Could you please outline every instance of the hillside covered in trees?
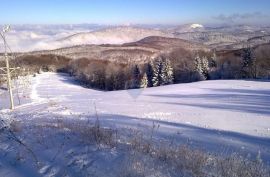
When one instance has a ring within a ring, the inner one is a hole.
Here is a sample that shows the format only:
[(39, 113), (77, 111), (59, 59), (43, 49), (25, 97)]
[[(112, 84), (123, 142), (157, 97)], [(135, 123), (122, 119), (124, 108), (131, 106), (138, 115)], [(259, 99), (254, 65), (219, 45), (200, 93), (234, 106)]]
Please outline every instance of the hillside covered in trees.
[[(269, 79), (270, 75), (270, 55), (269, 51), (270, 45), (266, 44), (251, 48), (249, 47), (238, 50), (211, 50), (197, 44), (177, 39), (160, 37), (149, 37), (135, 43), (120, 45), (82, 46), (70, 48), (59, 49), (55, 51), (48, 51), (28, 53), (19, 53), (12, 61), (12, 66), (21, 66), (24, 70), (17, 71), (22, 75), (44, 71), (66, 72), (73, 76), (84, 85), (88, 87), (107, 91), (161, 86), (176, 83), (184, 83), (205, 80), (228, 79)], [(76, 59), (75, 57), (78, 51), (82, 52)], [(4, 61), (0, 64), (4, 66)], [(13, 77), (17, 77), (16, 72)], [(106, 58), (109, 54), (110, 58)]]

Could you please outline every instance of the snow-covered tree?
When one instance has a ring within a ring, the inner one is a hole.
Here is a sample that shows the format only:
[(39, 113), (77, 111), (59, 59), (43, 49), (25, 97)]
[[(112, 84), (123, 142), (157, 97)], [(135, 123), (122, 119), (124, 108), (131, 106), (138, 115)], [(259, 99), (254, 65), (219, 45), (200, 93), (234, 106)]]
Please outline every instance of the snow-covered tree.
[(141, 80), (140, 87), (143, 88), (147, 88), (148, 84), (148, 80), (147, 75), (145, 72)]
[(169, 60), (165, 58), (159, 58), (154, 62), (154, 66), (153, 68), (154, 72), (153, 73), (153, 77), (152, 82), (153, 80), (153, 86), (158, 86), (163, 85), (172, 84), (174, 79), (173, 74), (173, 69), (171, 65), (170, 60)]
[(195, 58), (194, 62), (195, 68), (195, 73), (196, 71), (200, 80), (206, 80), (208, 76), (209, 67), (208, 64), (209, 66), (208, 59), (206, 57), (200, 58), (198, 54)]
[(153, 80), (152, 78), (153, 85), (154, 87), (162, 85), (162, 77), (163, 63), (161, 58), (159, 58), (154, 62), (153, 71), (154, 71), (153, 74)]
[(171, 65), (171, 63), (169, 59), (166, 58), (162, 60), (162, 71), (161, 73), (162, 81), (161, 85), (164, 85), (173, 84), (174, 77), (173, 74), (173, 69)]
[(201, 63), (201, 59), (200, 59), (199, 55), (197, 55), (194, 60), (195, 71), (200, 72), (198, 73), (202, 73)]
[(209, 64), (207, 57), (202, 57), (201, 59), (201, 63), (202, 73), (206, 79), (207, 78), (208, 78)]
[(243, 60), (242, 63), (242, 74), (244, 78), (256, 78), (256, 59), (251, 48), (247, 48), (243, 50), (242, 59)]
[(199, 80), (205, 80), (205, 77), (204, 77), (202, 68), (201, 59), (199, 56), (200, 55), (197, 55), (194, 60), (194, 68), (196, 73), (198, 74)]

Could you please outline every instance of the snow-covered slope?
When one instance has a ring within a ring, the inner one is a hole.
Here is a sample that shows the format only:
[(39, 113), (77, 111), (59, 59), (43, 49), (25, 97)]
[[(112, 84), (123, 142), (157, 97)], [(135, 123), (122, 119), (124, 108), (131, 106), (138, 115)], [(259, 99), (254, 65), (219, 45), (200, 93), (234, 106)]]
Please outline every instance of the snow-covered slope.
[[(32, 86), (20, 95), (22, 105), (18, 105), (14, 113), (2, 108), (0, 115), (3, 122), (9, 122), (12, 129), (25, 145), (16, 144), (10, 137), (14, 139), (13, 134), (9, 135), (2, 134), (0, 145), (0, 176), (16, 177), (25, 176), (61, 176), (65, 174), (72, 176), (83, 176), (91, 174), (101, 177), (109, 176), (116, 177), (123, 169), (118, 167), (126, 164), (127, 152), (124, 147), (119, 147), (110, 149), (102, 148), (98, 150), (95, 145), (87, 145), (75, 133), (84, 127), (80, 124), (88, 124), (96, 119), (97, 114), (102, 127), (108, 127), (118, 130), (118, 135), (127, 136), (132, 132), (140, 131), (147, 135), (151, 134), (154, 124), (157, 129), (154, 136), (158, 141), (174, 141), (179, 144), (184, 144), (221, 155), (227, 155), (235, 152), (245, 155), (257, 156), (258, 152), (264, 161), (270, 162), (270, 82), (262, 81), (226, 80), (208, 81), (186, 84), (179, 84), (154, 88), (107, 92), (88, 89), (80, 86), (70, 77), (64, 74), (44, 73), (32, 78)], [(8, 99), (5, 91), (1, 91), (1, 107), (7, 107)], [(166, 177), (166, 170), (158, 169), (150, 173)], [(154, 170), (157, 164), (146, 161), (148, 165), (152, 163)], [(70, 124), (74, 130), (70, 131)], [(17, 96), (15, 91), (15, 100)], [(35, 168), (36, 160), (38, 162)]]
[[(56, 110), (61, 110), (61, 107), (66, 107), (65, 112), (76, 113), (78, 114), (91, 112), (91, 105), (94, 101), (101, 113), (115, 115), (130, 116), (168, 121), (169, 122), (186, 123), (197, 126), (236, 132), (263, 137), (270, 137), (270, 82), (256, 81), (229, 80), (206, 81), (187, 84), (179, 84), (161, 87), (144, 89), (109, 92), (98, 91), (84, 88), (79, 85), (68, 76), (51, 73), (44, 73), (34, 78), (31, 94), (30, 95), (33, 101), (32, 105), (36, 105), (42, 101), (46, 102), (51, 101), (55, 101), (59, 106)], [(17, 107), (16, 111), (25, 111), (25, 105)], [(8, 99), (1, 90), (2, 100)], [(61, 111), (57, 112), (54, 112), (61, 115)], [(25, 98), (30, 96), (25, 96), (21, 100)], [(2, 110), (4, 105), (2, 104)]]
[(35, 78), (34, 84), (32, 88), (32, 93), (33, 105), (28, 109), (23, 105), (18, 107), (17, 111), (31, 111), (31, 107), (42, 102), (54, 101), (58, 106), (56, 107), (47, 107), (56, 114), (80, 114), (93, 113), (93, 103), (97, 104), (98, 112), (101, 114), (126, 116), (140, 118), (144, 119), (159, 120), (170, 122), (187, 124), (210, 129), (216, 129), (241, 133), (261, 137), (270, 137), (270, 82), (256, 81), (229, 80), (206, 81), (187, 84), (179, 84), (161, 87), (144, 89), (109, 92), (98, 91), (81, 87), (71, 78), (64, 75), (60, 75), (52, 73), (43, 73)]

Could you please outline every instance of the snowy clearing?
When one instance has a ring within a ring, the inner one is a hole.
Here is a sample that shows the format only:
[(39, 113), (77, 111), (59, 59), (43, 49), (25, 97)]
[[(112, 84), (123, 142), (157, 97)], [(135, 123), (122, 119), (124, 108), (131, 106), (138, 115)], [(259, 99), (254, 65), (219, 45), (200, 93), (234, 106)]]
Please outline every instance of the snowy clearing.
[[(91, 176), (102, 176), (109, 173), (113, 166), (102, 172), (102, 166), (117, 163), (123, 160), (123, 153), (117, 151), (113, 153), (113, 149), (98, 152), (89, 158), (88, 149), (74, 140), (66, 140), (66, 136), (61, 136), (61, 133), (50, 132), (36, 127), (53, 126), (59, 127), (60, 123), (82, 121), (86, 122), (93, 121), (97, 113), (102, 126), (117, 129), (121, 133), (127, 133), (130, 129), (139, 130), (148, 134), (153, 126), (158, 128), (154, 135), (156, 139), (165, 140), (173, 139), (177, 144), (186, 143), (195, 148), (199, 148), (207, 151), (224, 155), (236, 152), (246, 155), (256, 156), (259, 152), (264, 161), (270, 162), (270, 82), (258, 81), (230, 80), (206, 81), (194, 83), (173, 85), (153, 88), (123, 91), (105, 92), (84, 88), (76, 83), (72, 78), (64, 74), (48, 73), (43, 73), (33, 78), (31, 89), (24, 92), (24, 96), (14, 112), (3, 109), (0, 114), (5, 122), (16, 122), (15, 129), (27, 144), (33, 145), (32, 151), (42, 163), (38, 173), (28, 169), (27, 165), (22, 165), (25, 160), (21, 160), (19, 165), (9, 159), (21, 157), (24, 152), (17, 154), (12, 153), (17, 146), (13, 147), (7, 142), (2, 142), (0, 148), (2, 152), (0, 157), (0, 176), (21, 176), (25, 172), (26, 176), (55, 176), (64, 174), (75, 177), (78, 172), (63, 168), (79, 164), (84, 166), (76, 170), (87, 168), (88, 172), (97, 172)], [(8, 108), (8, 98), (2, 89), (0, 95), (2, 108)], [(47, 144), (34, 145), (41, 137), (47, 137), (48, 147), (56, 147), (51, 149), (42, 149)], [(69, 155), (77, 150), (81, 152), (75, 159), (67, 159)], [(29, 139), (29, 135), (35, 135), (35, 139)], [(63, 130), (68, 128), (64, 126)]]

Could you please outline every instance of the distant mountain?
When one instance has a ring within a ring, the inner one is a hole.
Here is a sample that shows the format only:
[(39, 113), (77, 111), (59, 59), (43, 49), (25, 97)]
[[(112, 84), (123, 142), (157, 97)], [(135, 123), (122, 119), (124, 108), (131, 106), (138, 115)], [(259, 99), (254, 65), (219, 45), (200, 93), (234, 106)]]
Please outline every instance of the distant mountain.
[[(12, 26), (11, 31), (7, 35), (7, 39), (12, 50), (16, 52), (24, 52), (46, 50), (50, 50), (81, 45), (104, 45), (102, 44), (118, 45), (136, 42), (148, 37), (153, 36), (182, 39), (194, 43), (199, 43), (215, 49), (239, 49), (248, 44), (253, 45), (251, 46), (262, 44), (269, 43), (270, 27), (264, 26), (240, 25), (218, 25), (220, 26), (198, 24), (197, 22), (192, 24), (187, 24), (178, 26), (154, 25), (143, 25), (121, 26), (105, 26), (92, 24), (66, 25), (16, 25)], [(3, 48), (0, 48), (0, 52), (3, 52)]]
[(134, 27), (127, 27), (123, 26), (125, 27), (118, 27), (108, 28), (100, 30), (88, 32), (79, 33), (63, 38), (57, 41), (68, 45), (68, 44), (72, 45), (93, 44), (121, 44), (133, 42), (137, 41), (149, 36), (174, 37), (173, 36), (173, 35), (167, 32), (159, 30), (153, 29), (142, 28)]
[(26, 53), (22, 53), (21, 56), (26, 56), (33, 55), (37, 56), (48, 55), (56, 55), (74, 59), (84, 58), (93, 59), (97, 59), (105, 61), (115, 61), (120, 63), (124, 63), (135, 62), (142, 63), (146, 62), (162, 53), (166, 53), (175, 49), (182, 48), (186, 51), (195, 50), (208, 50), (206, 46), (197, 43), (193, 43), (185, 40), (174, 38), (163, 37), (157, 36), (150, 36), (136, 42), (128, 43), (117, 45), (108, 44), (104, 45), (78, 45), (76, 46), (63, 48), (55, 50), (39, 51)]
[(177, 38), (172, 38), (156, 36), (149, 36), (139, 41), (131, 43), (127, 43), (121, 46), (138, 46), (142, 47), (153, 48), (159, 50), (169, 50), (175, 48), (181, 48), (195, 50), (206, 50), (206, 46), (200, 45), (202, 44), (192, 42), (185, 40)]
[(195, 32), (200, 32), (205, 31), (205, 27), (201, 24), (187, 24), (179, 26), (178, 26), (174, 28), (173, 27), (170, 31), (174, 33), (180, 33)]
[(188, 24), (190, 25), (185, 25), (175, 28), (171, 31), (174, 35), (174, 37), (194, 42), (197, 42), (208, 46), (212, 48), (224, 50), (222, 49), (240, 49), (249, 44), (251, 46), (267, 43), (269, 42), (270, 28), (266, 27), (253, 26), (245, 25), (227, 25), (215, 27), (205, 27), (199, 24)]

